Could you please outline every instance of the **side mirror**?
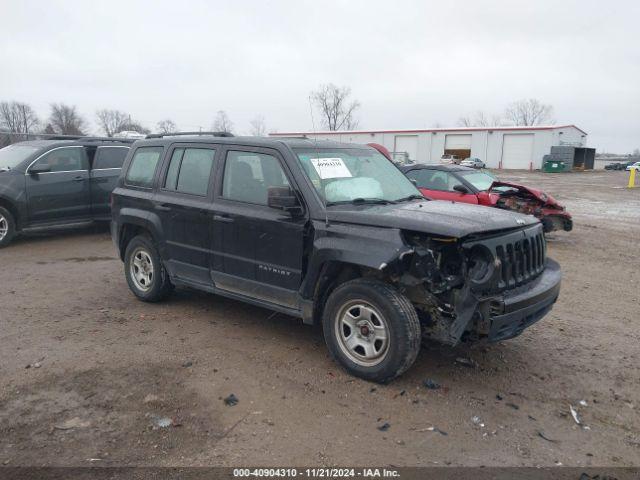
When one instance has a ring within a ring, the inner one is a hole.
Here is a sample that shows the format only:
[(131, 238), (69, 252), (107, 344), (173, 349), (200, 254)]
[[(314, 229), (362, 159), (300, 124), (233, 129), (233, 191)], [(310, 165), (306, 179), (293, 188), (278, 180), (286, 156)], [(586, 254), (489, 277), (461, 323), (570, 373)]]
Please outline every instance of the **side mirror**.
[(466, 186), (465, 186), (461, 184), (457, 184), (453, 186), (453, 190), (460, 193), (465, 194), (469, 193), (469, 191)]
[(298, 214), (302, 212), (302, 208), (297, 198), (290, 187), (270, 187), (268, 190), (267, 206), (286, 211), (292, 214)]
[(33, 174), (46, 173), (51, 171), (51, 166), (46, 164), (41, 164), (39, 165), (37, 164), (30, 167), (28, 172), (29, 174)]

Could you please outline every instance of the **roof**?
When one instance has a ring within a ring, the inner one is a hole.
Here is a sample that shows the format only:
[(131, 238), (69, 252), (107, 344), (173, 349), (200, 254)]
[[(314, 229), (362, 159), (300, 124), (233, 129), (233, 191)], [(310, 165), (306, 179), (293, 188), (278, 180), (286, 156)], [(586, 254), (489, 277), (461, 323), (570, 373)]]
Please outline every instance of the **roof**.
[(136, 141), (136, 145), (164, 145), (174, 143), (201, 143), (236, 144), (260, 147), (272, 147), (276, 145), (287, 145), (292, 148), (356, 148), (355, 144), (324, 140), (315, 140), (299, 136), (285, 137), (267, 137), (245, 136), (222, 137), (210, 135), (176, 136), (167, 135), (159, 138), (150, 138)]
[(462, 132), (485, 131), (514, 131), (523, 130), (527, 131), (534, 130), (553, 130), (565, 128), (574, 128), (586, 135), (588, 133), (571, 123), (566, 125), (527, 126), (512, 126), (490, 127), (468, 127), (446, 128), (417, 129), (391, 130), (364, 130), (342, 131), (297, 132), (279, 133), (270, 133), (269, 135), (274, 137), (283, 136), (327, 135), (346, 134), (368, 134), (387, 133), (404, 134), (448, 132)]
[(416, 169), (428, 169), (444, 171), (477, 171), (473, 168), (455, 164), (411, 164), (409, 165), (403, 165), (399, 167), (401, 171), (405, 172)]

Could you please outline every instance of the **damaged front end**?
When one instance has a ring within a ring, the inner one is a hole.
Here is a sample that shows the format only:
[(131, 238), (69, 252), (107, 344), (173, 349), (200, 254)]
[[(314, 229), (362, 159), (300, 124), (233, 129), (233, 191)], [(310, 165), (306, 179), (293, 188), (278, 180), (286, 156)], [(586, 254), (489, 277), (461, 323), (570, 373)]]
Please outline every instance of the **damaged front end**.
[(530, 188), (512, 182), (495, 181), (489, 190), (489, 195), (496, 200), (493, 201), (495, 207), (529, 215), (533, 215), (541, 220), (545, 232), (550, 232), (556, 230), (560, 230), (571, 231), (573, 226), (572, 216), (566, 211), (565, 206), (560, 205), (553, 197), (539, 190)]
[[(556, 263), (546, 259), (546, 247), (541, 225), (537, 225), (504, 233), (463, 238), (439, 238), (416, 232), (405, 232), (405, 241), (410, 248), (389, 269), (399, 287), (415, 306), (422, 324), (423, 337), (453, 346), (463, 341), (497, 341), (515, 336), (547, 313), (559, 295), (560, 273)], [(548, 263), (552, 262), (550, 274), (544, 274)]]

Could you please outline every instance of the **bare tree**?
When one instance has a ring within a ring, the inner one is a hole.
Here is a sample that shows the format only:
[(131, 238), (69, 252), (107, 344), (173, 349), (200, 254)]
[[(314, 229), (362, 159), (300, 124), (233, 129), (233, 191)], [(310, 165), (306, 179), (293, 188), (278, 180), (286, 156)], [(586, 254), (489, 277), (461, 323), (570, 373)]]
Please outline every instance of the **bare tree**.
[(230, 119), (227, 113), (223, 110), (219, 110), (214, 121), (213, 126), (213, 131), (232, 133), (233, 127), (233, 123)]
[(458, 121), (458, 126), (465, 127), (494, 127), (499, 126), (503, 123), (502, 118), (498, 115), (493, 115), (492, 114), (490, 118), (485, 112), (478, 110), (473, 117), (469, 116), (461, 117)]
[(505, 112), (505, 118), (517, 126), (531, 126), (545, 124), (554, 124), (553, 113), (553, 107), (543, 103), (536, 99), (524, 99), (512, 103), (508, 106)]
[(361, 104), (356, 100), (350, 101), (351, 89), (348, 87), (339, 87), (333, 84), (326, 84), (321, 86), (315, 91), (311, 92), (310, 97), (320, 112), (322, 119), (322, 123), (329, 131), (346, 130), (351, 130), (357, 127), (358, 121), (355, 117), (355, 113)]
[(61, 104), (55, 104), (51, 104), (51, 112), (49, 122), (56, 133), (63, 135), (85, 135), (84, 131), (86, 128), (86, 123), (85, 119), (81, 117), (77, 111), (75, 106), (71, 106), (60, 103)]
[[(39, 121), (37, 115), (30, 105), (20, 102), (13, 101), (11, 102), (0, 102), (0, 129), (12, 134), (21, 133), (28, 134), (38, 127)], [(23, 138), (11, 134), (7, 140), (9, 143)]]
[(460, 117), (457, 122), (457, 125), (461, 127), (471, 127), (475, 126), (473, 121), (471, 117), (469, 116), (463, 116), (465, 117)]
[(259, 115), (250, 121), (251, 131), (251, 136), (266, 136), (267, 130), (265, 119), (262, 115)]
[(108, 137), (112, 137), (117, 133), (128, 129), (126, 127), (130, 120), (130, 115), (124, 112), (117, 110), (102, 109), (96, 112), (97, 122), (100, 127)]
[(158, 123), (156, 128), (157, 128), (158, 133), (165, 134), (174, 133), (178, 130), (176, 125), (173, 121), (169, 119), (166, 119), (159, 122)]

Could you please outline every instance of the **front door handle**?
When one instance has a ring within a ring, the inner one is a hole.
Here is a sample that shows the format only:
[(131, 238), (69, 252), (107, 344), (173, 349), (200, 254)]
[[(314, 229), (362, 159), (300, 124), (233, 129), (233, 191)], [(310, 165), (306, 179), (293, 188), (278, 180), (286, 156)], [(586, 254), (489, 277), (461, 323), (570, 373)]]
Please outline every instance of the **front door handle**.
[(226, 215), (214, 214), (213, 218), (215, 221), (219, 221), (227, 223), (233, 223), (234, 221), (234, 219)]
[(155, 209), (159, 211), (171, 211), (171, 207), (170, 207), (165, 204), (157, 204), (156, 206), (155, 204)]
[(74, 177), (73, 180), (75, 182), (79, 182), (85, 180), (85, 178), (81, 176), (76, 176), (78, 177)]

